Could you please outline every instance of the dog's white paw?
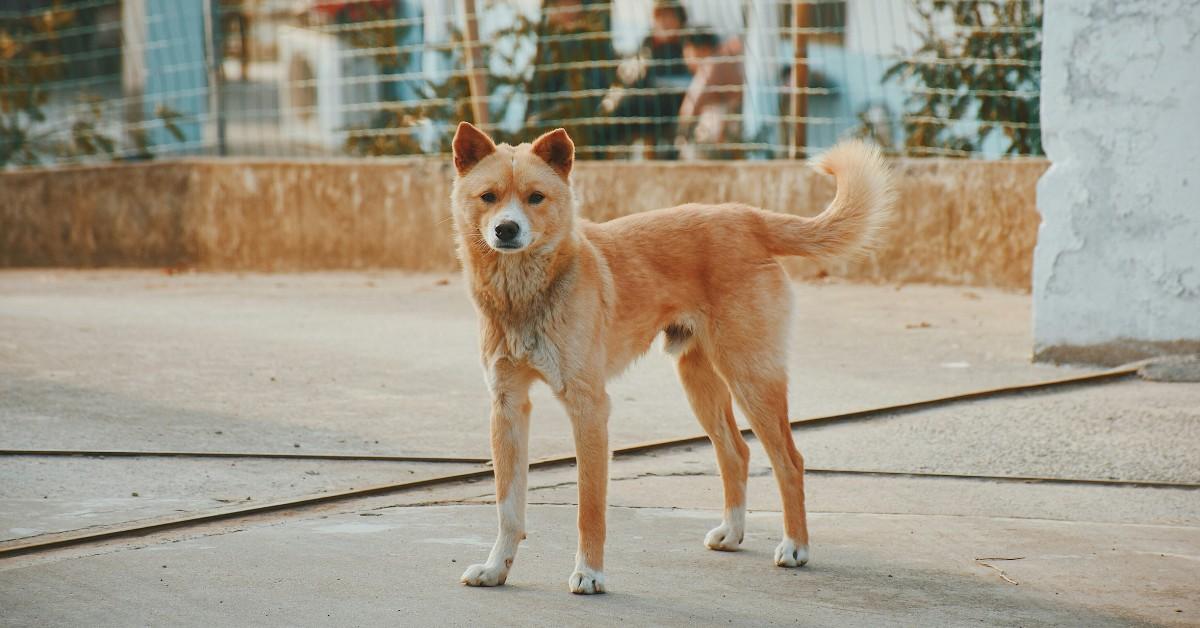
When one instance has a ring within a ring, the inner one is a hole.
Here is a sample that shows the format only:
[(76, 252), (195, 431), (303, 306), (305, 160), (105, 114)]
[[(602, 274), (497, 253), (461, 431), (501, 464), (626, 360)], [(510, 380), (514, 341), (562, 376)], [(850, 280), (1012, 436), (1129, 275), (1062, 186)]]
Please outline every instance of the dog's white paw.
[(733, 525), (728, 522), (723, 522), (721, 525), (709, 531), (706, 536), (704, 542), (705, 546), (712, 550), (721, 551), (737, 551), (744, 538), (744, 531), (740, 526)]
[(786, 567), (800, 567), (805, 565), (809, 559), (809, 553), (807, 545), (800, 545), (790, 538), (786, 538), (776, 547), (774, 561), (777, 566)]
[(585, 568), (580, 568), (575, 571), (569, 579), (569, 588), (572, 593), (586, 595), (604, 593), (605, 589), (604, 574), (600, 572)]
[(476, 564), (470, 566), (463, 574), (460, 580), (463, 584), (470, 586), (479, 586), (490, 587), (503, 585), (505, 583), (508, 569), (498, 565), (494, 566), (486, 564)]

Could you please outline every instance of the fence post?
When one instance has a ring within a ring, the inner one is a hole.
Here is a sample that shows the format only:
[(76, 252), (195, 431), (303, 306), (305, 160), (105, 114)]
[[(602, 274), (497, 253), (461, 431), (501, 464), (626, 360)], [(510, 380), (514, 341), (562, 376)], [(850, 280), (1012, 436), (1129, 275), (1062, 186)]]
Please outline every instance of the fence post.
[(466, 16), (466, 31), (464, 35), (464, 61), (467, 74), (471, 109), (475, 124), (485, 127), (488, 123), (488, 99), (486, 67), (486, 63), (479, 51), (478, 6), (477, 0), (459, 0), (459, 10)]
[(809, 26), (809, 6), (806, 0), (792, 0), (792, 39), (794, 51), (793, 67), (791, 77), (789, 104), (790, 133), (788, 151), (788, 159), (797, 158), (797, 151), (806, 145), (806, 123), (800, 119), (807, 116), (807, 97), (808, 75), (807, 52), (807, 33), (802, 31)]
[(145, 115), (143, 99), (146, 77), (145, 49), (146, 45), (146, 13), (145, 0), (125, 0), (122, 5), (121, 16), (122, 95), (125, 100), (123, 118), (127, 128), (141, 125), (145, 119)]
[(227, 154), (226, 144), (225, 123), (221, 102), (220, 89), (221, 69), (219, 65), (222, 60), (223, 53), (220, 27), (218, 0), (205, 0), (204, 13), (204, 28), (206, 61), (208, 80), (208, 107), (215, 125), (217, 150), (217, 154), (223, 156)]

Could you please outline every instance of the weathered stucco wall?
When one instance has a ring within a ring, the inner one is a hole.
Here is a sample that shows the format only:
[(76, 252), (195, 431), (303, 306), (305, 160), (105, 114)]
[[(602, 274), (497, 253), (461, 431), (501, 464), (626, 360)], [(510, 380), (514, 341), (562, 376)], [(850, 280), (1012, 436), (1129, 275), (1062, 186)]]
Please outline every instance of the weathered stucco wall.
[(184, 221), (188, 213), (190, 165), (164, 163), (149, 165), (84, 168), (57, 171), (35, 171), (0, 174), (0, 266), (144, 266), (184, 264), (197, 257)]
[(1045, 4), (1042, 103), (1043, 138), (1052, 166), (1038, 185), (1038, 205), (1043, 217), (1035, 258), (1034, 282), (1035, 356), (1042, 360), (1112, 364), (1164, 352), (1200, 352), (1200, 109), (1200, 69), (1200, 4), (1195, 0), (1077, 0)]
[[(185, 266), (214, 270), (292, 270), (384, 267), (420, 270), (446, 270), (456, 268), (448, 203), (452, 169), (446, 164), (423, 161), (262, 162), (203, 160), (0, 174), (0, 266)], [(801, 276), (831, 275), (863, 280), (945, 283), (1027, 289), (1036, 232), (1035, 183), (1047, 165), (1042, 161), (985, 162), (957, 160), (914, 160), (895, 163), (901, 192), (896, 218), (880, 251), (865, 260), (820, 266), (803, 260), (789, 261), (790, 271)], [(584, 162), (577, 165), (575, 178), (584, 217), (602, 221), (635, 212), (689, 202), (739, 201), (775, 210), (814, 215), (833, 197), (833, 181), (795, 162), (689, 163)]]

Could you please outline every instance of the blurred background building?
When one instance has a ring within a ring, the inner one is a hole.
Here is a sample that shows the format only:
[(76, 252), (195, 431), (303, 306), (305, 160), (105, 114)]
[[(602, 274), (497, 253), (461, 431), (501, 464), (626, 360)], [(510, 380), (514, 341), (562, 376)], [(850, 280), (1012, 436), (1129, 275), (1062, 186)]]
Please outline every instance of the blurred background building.
[[(869, 137), (896, 156), (968, 158), (904, 161), (896, 220), (889, 241), (865, 263), (809, 271), (870, 280), (953, 282), (1032, 289), (1038, 359), (1115, 364), (1157, 353), (1200, 351), (1200, 222), (1194, 190), (1198, 170), (1195, 68), (1200, 62), (1199, 0), (920, 0), (5, 0), (0, 3), (0, 170), (11, 170), (0, 183), (0, 265), (191, 264), (201, 268), (452, 268), (455, 260), (443, 207), (449, 175), (440, 170), (457, 122), (470, 119), (504, 142), (524, 141), (556, 126), (569, 129), (586, 164), (576, 176), (591, 218), (606, 219), (632, 211), (696, 200), (736, 200), (787, 211), (815, 211), (823, 202), (822, 183), (796, 164), (767, 162), (808, 157), (847, 136)], [(147, 161), (162, 167), (40, 171), (37, 167)], [(688, 167), (640, 162), (629, 177), (628, 160), (727, 160)], [(413, 156), (381, 176), (373, 157)], [(179, 163), (176, 156), (229, 156), (217, 164)], [(423, 233), (397, 246), (401, 226)]]
[(0, 5), (0, 165), (11, 167), (175, 155), (304, 156), (444, 155), (455, 123), (470, 119), (504, 140), (517, 141), (561, 125), (576, 137), (583, 159), (803, 158), (846, 136), (867, 136), (900, 154), (995, 158), (1042, 154), (1038, 117), (1042, 0), (290, 0), (9, 0)]

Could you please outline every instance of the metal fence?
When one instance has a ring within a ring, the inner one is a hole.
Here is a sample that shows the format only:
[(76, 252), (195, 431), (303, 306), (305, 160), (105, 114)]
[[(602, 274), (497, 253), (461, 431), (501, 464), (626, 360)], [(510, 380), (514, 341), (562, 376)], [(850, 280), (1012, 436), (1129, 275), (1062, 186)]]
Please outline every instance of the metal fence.
[(575, 137), (582, 159), (767, 159), (804, 157), (851, 135), (868, 137), (899, 154), (994, 158), (1041, 154), (1038, 102), (1042, 2), (1036, 0), (7, 0), (0, 4), (0, 164), (9, 167), (113, 159), (128, 160), (180, 155), (303, 156), (445, 155), (456, 122), (470, 119), (503, 140), (518, 141), (562, 125)]

